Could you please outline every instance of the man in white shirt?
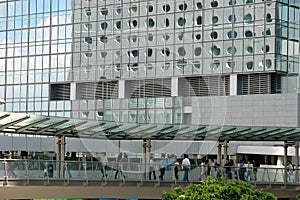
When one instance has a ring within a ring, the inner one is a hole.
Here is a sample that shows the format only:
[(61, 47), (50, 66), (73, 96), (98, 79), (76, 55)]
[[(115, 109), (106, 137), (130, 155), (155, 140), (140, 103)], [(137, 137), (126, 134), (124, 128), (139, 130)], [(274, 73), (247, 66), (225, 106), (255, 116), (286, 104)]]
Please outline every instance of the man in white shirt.
[(183, 170), (184, 170), (184, 174), (183, 181), (189, 182), (189, 178), (188, 175), (190, 168), (190, 161), (187, 154), (184, 154), (184, 158), (182, 162)]
[(102, 154), (101, 152), (100, 165), (101, 163), (101, 168), (102, 178), (104, 178), (104, 175), (107, 179), (107, 175), (108, 176), (106, 172), (107, 168), (108, 158), (107, 160), (106, 154), (104, 151)]

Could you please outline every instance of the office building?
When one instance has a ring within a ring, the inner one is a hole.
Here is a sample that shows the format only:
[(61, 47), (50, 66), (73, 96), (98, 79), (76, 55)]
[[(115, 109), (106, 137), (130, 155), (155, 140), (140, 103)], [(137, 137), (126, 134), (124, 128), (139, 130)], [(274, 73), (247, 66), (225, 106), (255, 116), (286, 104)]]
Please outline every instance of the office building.
[(62, 1), (22, 0), (18, 1), (0, 0), (0, 97), (5, 100), (5, 104), (0, 106), (1, 111), (31, 113), (42, 115), (121, 122), (121, 123), (158, 124), (214, 125), (284, 127), (299, 127), (299, 28), (299, 0), (187, 0), (183, 1), (167, 0), (161, 1), (97, 0), (70, 0)]

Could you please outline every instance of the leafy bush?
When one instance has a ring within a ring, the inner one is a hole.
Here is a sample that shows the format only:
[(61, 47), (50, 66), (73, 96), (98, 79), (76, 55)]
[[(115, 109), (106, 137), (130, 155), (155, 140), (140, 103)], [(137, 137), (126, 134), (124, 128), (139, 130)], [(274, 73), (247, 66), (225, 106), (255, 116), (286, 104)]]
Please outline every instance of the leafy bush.
[(217, 180), (210, 177), (206, 178), (208, 179), (202, 181), (198, 184), (191, 185), (184, 188), (178, 187), (174, 188), (171, 192), (162, 194), (162, 200), (276, 200), (277, 198), (271, 193), (253, 189), (253, 186), (243, 181), (236, 181), (238, 180), (231, 181), (227, 181), (222, 178)]

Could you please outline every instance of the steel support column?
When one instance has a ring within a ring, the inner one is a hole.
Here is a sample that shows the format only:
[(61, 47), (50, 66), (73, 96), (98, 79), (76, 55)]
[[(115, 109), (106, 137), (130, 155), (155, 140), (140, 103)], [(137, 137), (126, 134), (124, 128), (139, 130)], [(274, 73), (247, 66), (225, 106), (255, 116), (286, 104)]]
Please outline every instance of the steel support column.
[(65, 137), (63, 136), (58, 136), (57, 139), (57, 149), (56, 162), (57, 160), (56, 169), (57, 177), (63, 177), (64, 169), (64, 165), (63, 167), (64, 162), (65, 148)]
[(142, 147), (143, 151), (143, 155), (142, 162), (144, 166), (143, 168), (144, 174), (144, 180), (148, 179), (147, 178), (147, 173), (149, 170), (150, 153), (151, 151), (151, 140), (149, 139), (143, 139), (143, 144), (142, 142), (143, 148)]
[(295, 181), (298, 182), (299, 170), (298, 172), (299, 168), (299, 141), (296, 141), (295, 144), (295, 170), (296, 168), (295, 173)]
[(284, 182), (286, 183), (288, 179), (287, 174), (287, 155), (288, 143), (286, 142), (284, 142)]
[(217, 164), (221, 165), (222, 153), (222, 145), (219, 140), (218, 145), (218, 149), (217, 160)]

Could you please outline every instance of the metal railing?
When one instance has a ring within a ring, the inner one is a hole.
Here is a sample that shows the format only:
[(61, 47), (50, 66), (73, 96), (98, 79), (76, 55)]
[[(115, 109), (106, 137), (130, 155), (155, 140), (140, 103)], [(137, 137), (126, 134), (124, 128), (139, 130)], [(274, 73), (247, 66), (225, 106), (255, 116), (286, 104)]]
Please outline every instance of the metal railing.
[[(62, 180), (68, 185), (71, 180), (81, 180), (87, 185), (89, 181), (99, 180), (106, 184), (108, 181), (119, 180), (125, 184), (126, 181), (137, 181), (141, 183), (151, 181), (159, 184), (162, 182), (173, 182), (175, 185), (179, 182), (198, 182), (210, 176), (217, 179), (222, 177), (226, 179), (234, 179), (246, 181), (252, 184), (265, 184), (269, 185), (278, 184), (282, 184), (286, 185), (293, 184), (299, 184), (299, 169), (289, 170), (283, 167), (273, 166), (254, 168), (251, 169), (238, 167), (210, 167), (202, 165), (191, 165), (186, 172), (183, 170), (182, 166), (173, 165), (161, 166), (160, 165), (150, 166), (141, 163), (127, 162), (117, 163), (119, 162), (110, 162), (105, 165), (101, 165), (98, 161), (69, 161), (61, 162), (53, 160), (39, 160), (5, 159), (1, 159), (0, 172), (0, 179), (3, 183), (3, 185), (7, 185), (10, 181), (23, 180), (26, 185), (32, 180), (44, 180), (44, 184), (48, 185), (51, 180)], [(184, 181), (184, 174), (187, 173), (188, 179)], [(176, 166), (179, 171), (175, 171)]]

